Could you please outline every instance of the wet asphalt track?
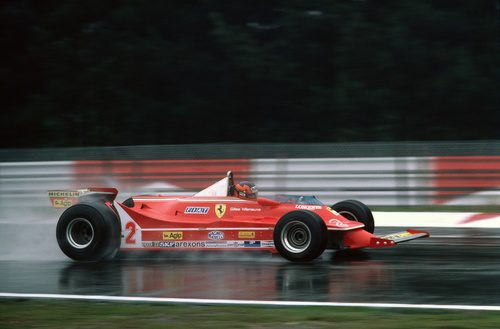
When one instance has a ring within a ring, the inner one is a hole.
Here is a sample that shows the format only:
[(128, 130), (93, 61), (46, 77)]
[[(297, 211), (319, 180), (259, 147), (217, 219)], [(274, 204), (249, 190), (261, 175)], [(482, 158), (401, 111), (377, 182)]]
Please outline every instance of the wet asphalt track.
[[(110, 263), (75, 263), (62, 256), (47, 260), (42, 257), (29, 260), (0, 260), (0, 292), (25, 293), (88, 294), (123, 296), (269, 300), (413, 303), (487, 305), (500, 305), (500, 247), (500, 232), (487, 230), (442, 230), (432, 229), (434, 237), (410, 242), (391, 248), (350, 253), (326, 252), (320, 260), (306, 264), (293, 264), (276, 255), (272, 257), (267, 253), (171, 253), (127, 254)], [(380, 234), (394, 230), (377, 229)]]

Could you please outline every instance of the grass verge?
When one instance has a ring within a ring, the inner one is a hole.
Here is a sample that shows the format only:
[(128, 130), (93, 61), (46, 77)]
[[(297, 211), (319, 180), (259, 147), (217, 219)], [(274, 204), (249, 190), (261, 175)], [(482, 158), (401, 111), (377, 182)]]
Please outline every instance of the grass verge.
[(351, 308), (343, 307), (269, 307), (247, 306), (213, 306), (191, 305), (155, 304), (118, 302), (56, 301), (25, 300), (0, 300), (0, 327), (7, 328), (115, 328), (239, 328), (385, 328), (500, 328), (500, 312), (394, 309)]

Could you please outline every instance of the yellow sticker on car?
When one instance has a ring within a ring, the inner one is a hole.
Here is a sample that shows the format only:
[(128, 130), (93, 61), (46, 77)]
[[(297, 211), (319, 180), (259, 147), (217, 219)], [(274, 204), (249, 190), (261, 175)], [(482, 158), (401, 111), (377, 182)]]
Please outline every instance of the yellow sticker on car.
[(242, 231), (238, 232), (238, 238), (255, 238), (255, 232), (253, 231)]
[(224, 204), (216, 204), (215, 209), (216, 216), (219, 218), (222, 218), (224, 215), (226, 211), (226, 205)]
[(53, 207), (58, 208), (65, 208), (69, 207), (73, 205), (73, 201), (71, 199), (65, 198), (54, 198), (52, 199), (53, 203)]
[(183, 238), (183, 232), (163, 232), (163, 240), (182, 240)]
[(326, 209), (336, 215), (338, 215), (338, 213), (330, 207), (327, 207)]
[(407, 237), (413, 235), (409, 232), (398, 232), (400, 233), (396, 233), (381, 237), (382, 239), (386, 239), (393, 240), (402, 238)]

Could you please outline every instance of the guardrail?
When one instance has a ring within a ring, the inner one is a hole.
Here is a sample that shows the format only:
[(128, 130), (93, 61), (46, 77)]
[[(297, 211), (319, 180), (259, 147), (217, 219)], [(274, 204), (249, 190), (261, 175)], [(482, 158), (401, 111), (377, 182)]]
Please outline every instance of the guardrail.
[(227, 170), (234, 171), (236, 180), (253, 180), (257, 185), (262, 195), (279, 193), (315, 195), (328, 204), (345, 199), (359, 199), (370, 205), (386, 205), (475, 204), (500, 205), (500, 156), (435, 156), (431, 157), (372, 157), (350, 158), (225, 159), (191, 160), (134, 160), (7, 162), (0, 163), (0, 217), (11, 216), (31, 216), (36, 211), (49, 207), (46, 191), (50, 189), (62, 189), (101, 186), (117, 187), (120, 192), (119, 200), (123, 200), (131, 194), (158, 193), (182, 195), (191, 194), (207, 186), (224, 175)]

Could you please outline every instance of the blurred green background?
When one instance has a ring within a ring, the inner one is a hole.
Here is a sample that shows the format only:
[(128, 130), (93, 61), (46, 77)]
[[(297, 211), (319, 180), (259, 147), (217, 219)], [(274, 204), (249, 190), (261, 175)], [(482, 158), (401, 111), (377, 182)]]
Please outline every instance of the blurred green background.
[(84, 146), (232, 142), (320, 142), (500, 139), (498, 4), (495, 0), (361, 1), (164, 1), (160, 0), (140, 1), (38, 1), (2, 1), (0, 5), (0, 82), (0, 147)]

